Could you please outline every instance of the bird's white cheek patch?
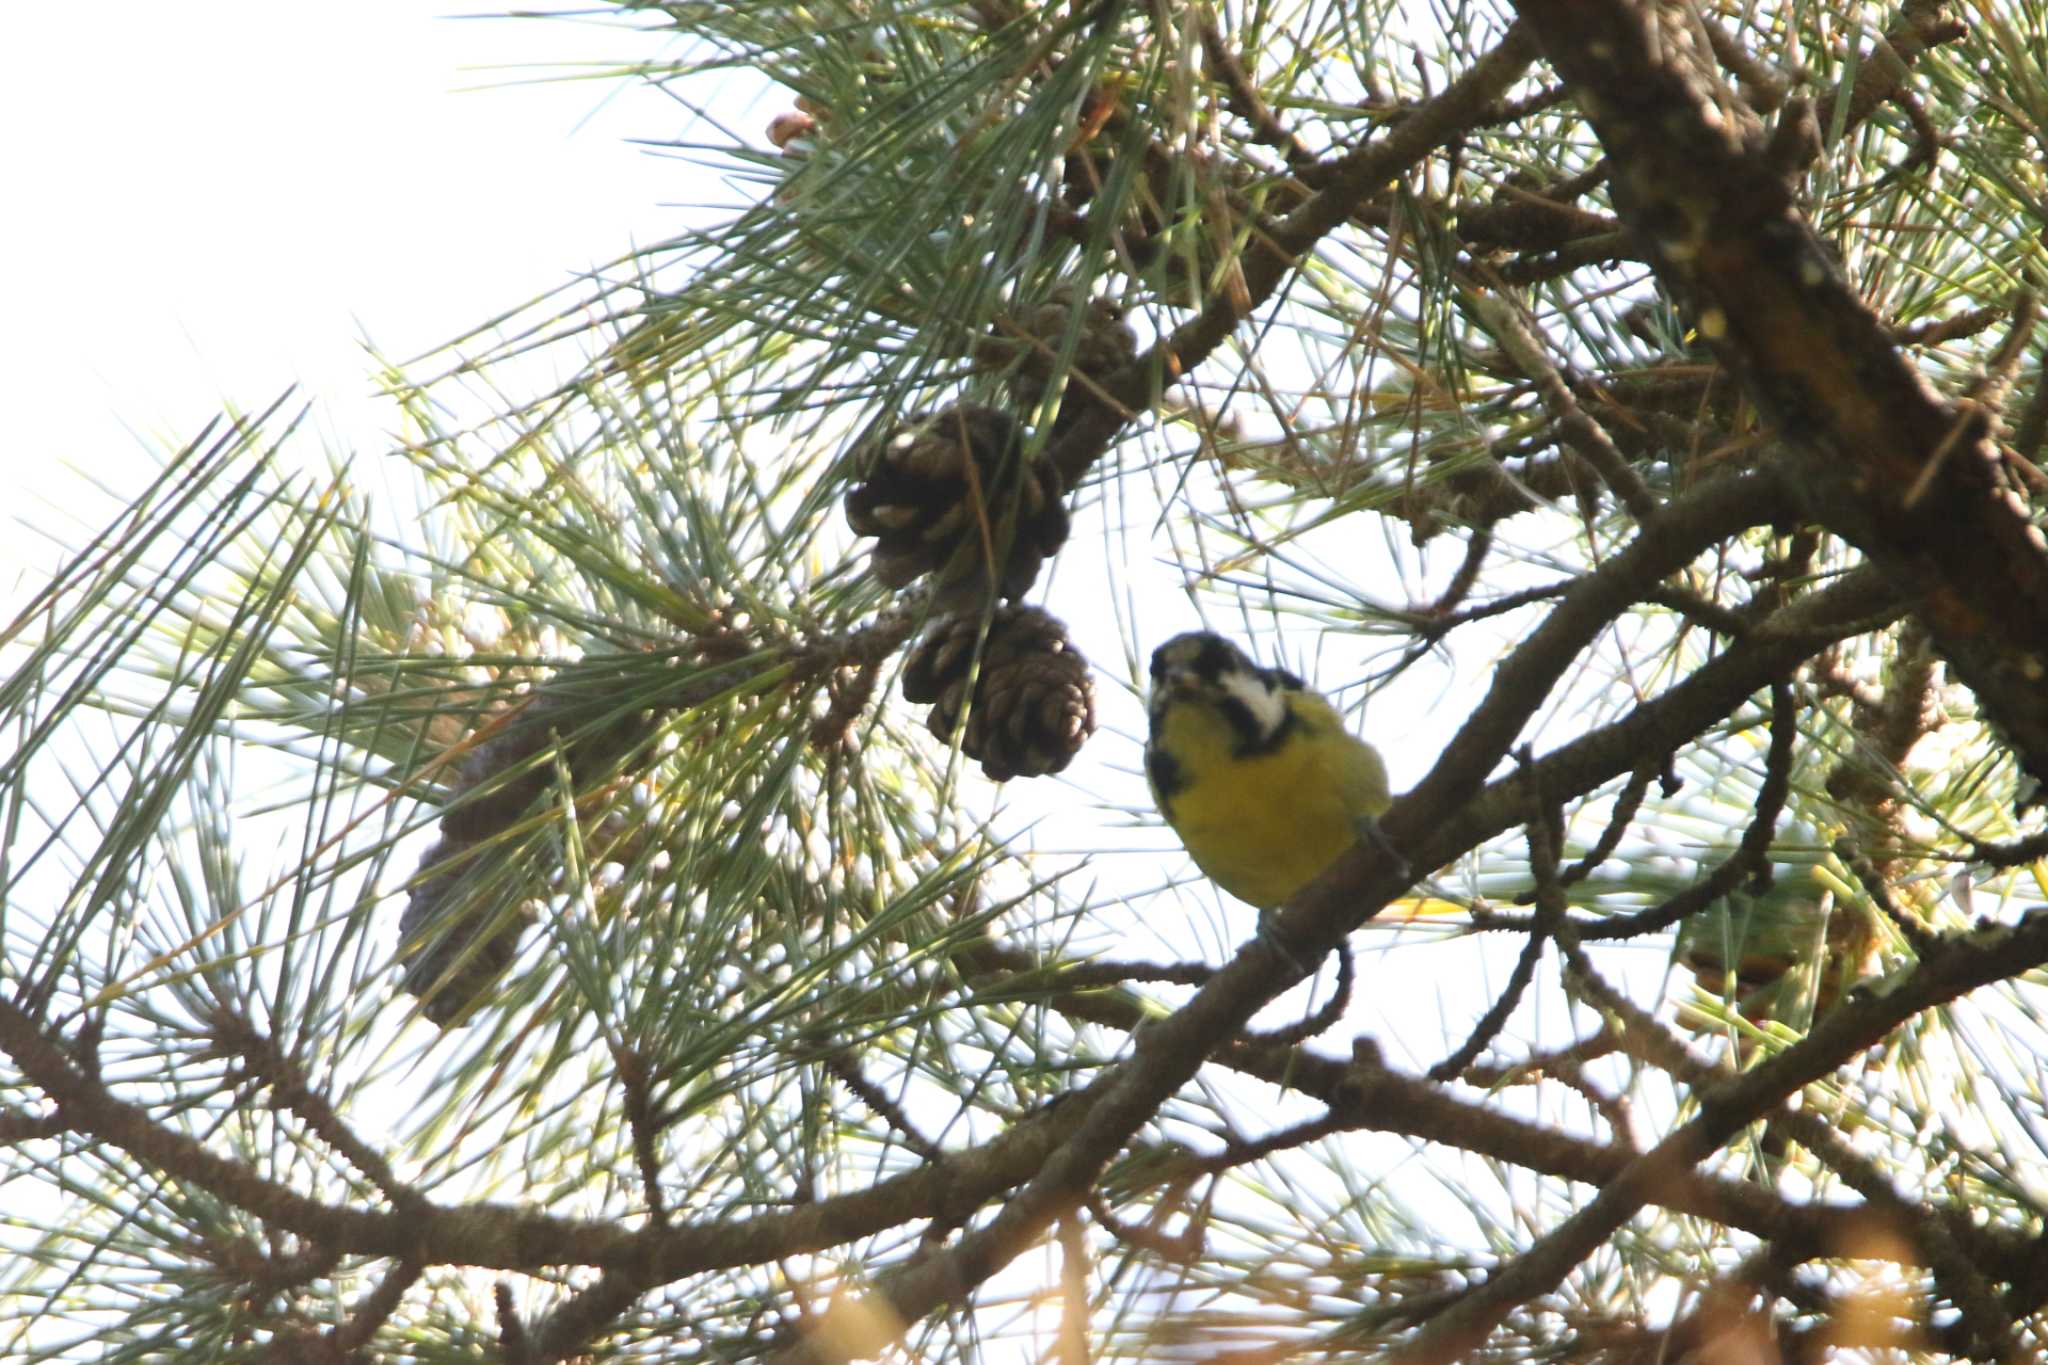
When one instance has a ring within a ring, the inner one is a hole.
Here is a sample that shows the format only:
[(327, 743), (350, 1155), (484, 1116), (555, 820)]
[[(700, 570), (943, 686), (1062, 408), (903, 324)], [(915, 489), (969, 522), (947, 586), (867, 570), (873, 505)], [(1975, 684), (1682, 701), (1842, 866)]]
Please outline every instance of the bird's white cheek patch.
[(1286, 715), (1286, 699), (1256, 676), (1245, 672), (1231, 671), (1223, 674), (1217, 679), (1220, 690), (1227, 696), (1241, 703), (1254, 722), (1257, 737), (1261, 740), (1271, 737), (1284, 722)]

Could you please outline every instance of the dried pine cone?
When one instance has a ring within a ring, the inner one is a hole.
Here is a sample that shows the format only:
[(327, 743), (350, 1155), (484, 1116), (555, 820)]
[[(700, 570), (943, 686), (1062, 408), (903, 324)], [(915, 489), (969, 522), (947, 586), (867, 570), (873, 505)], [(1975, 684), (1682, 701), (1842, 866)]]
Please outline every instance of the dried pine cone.
[[(977, 349), (978, 358), (993, 366), (1016, 361), (1006, 380), (1021, 410), (1032, 411), (1043, 401), (1053, 377), (1080, 291), (1072, 284), (1056, 286), (1045, 299), (1029, 308), (1018, 322), (1028, 339), (998, 334), (987, 337)], [(1123, 309), (1105, 297), (1091, 296), (1078, 298), (1081, 317), (1068, 372), (1101, 380), (1130, 362), (1137, 354), (1136, 335), (1123, 320)], [(1062, 417), (1071, 405), (1062, 404)]]
[[(939, 620), (910, 654), (902, 682), (906, 700), (932, 704), (927, 723), (932, 733), (950, 743), (964, 707), (968, 717), (960, 740), (962, 752), (979, 761), (991, 780), (1050, 774), (1064, 769), (1095, 728), (1092, 687), (1085, 659), (1074, 649), (1059, 619), (1035, 607), (997, 607), (982, 639), (979, 613), (964, 613)], [(976, 645), (981, 645), (980, 670), (975, 674)]]
[[(1009, 414), (987, 406), (963, 403), (917, 417), (861, 442), (849, 455), (862, 479), (846, 496), (847, 520), (856, 534), (878, 538), (871, 557), (876, 577), (897, 588), (928, 572), (936, 576), (934, 604), (952, 608), (986, 600), (990, 594), (1013, 599), (1029, 589), (1043, 561), (1065, 541), (1069, 523), (1060, 476), (1044, 458), (1027, 454), (1024, 428)], [(992, 543), (998, 568), (991, 574), (986, 546)]]
[[(586, 781), (614, 767), (643, 738), (646, 726), (637, 714), (616, 712), (616, 694), (598, 677), (571, 680), (558, 676), (508, 718), (499, 732), (477, 744), (463, 759), (440, 828), (441, 837), (423, 858), (400, 923), (407, 954), (401, 985), (407, 992), (424, 997), (422, 1013), (437, 1025), (448, 1026), (479, 1001), (517, 954), (520, 939), (534, 916), (524, 897), (536, 887), (527, 859), (479, 846), (504, 834), (555, 786), (556, 770), (541, 754), (560, 737), (568, 741), (563, 757), (577, 781)], [(506, 866), (509, 855), (520, 865)]]
[(405, 959), (401, 984), (408, 993), (423, 997), (421, 1013), (443, 1028), (460, 1023), (471, 1007), (482, 1000), (516, 956), (524, 932), (536, 916), (524, 902), (508, 906), (493, 877), (490, 854), (484, 853), (452, 866), (473, 844), (444, 834), (420, 861), (423, 878), (415, 883), (401, 919), (402, 940), (421, 945)]

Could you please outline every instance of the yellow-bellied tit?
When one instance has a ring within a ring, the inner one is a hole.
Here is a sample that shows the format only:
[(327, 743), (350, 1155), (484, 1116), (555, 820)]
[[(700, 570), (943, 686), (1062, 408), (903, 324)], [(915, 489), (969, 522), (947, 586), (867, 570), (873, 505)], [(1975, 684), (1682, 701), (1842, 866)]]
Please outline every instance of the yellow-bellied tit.
[(1290, 671), (1260, 667), (1233, 643), (1211, 632), (1180, 634), (1157, 648), (1151, 662), (1150, 734), (1145, 764), (1156, 803), (1199, 868), (1223, 889), (1265, 912), (1278, 907), (1372, 828), (1371, 820), (1391, 805), (1386, 769), (1377, 751), (1348, 731), (1335, 708)]

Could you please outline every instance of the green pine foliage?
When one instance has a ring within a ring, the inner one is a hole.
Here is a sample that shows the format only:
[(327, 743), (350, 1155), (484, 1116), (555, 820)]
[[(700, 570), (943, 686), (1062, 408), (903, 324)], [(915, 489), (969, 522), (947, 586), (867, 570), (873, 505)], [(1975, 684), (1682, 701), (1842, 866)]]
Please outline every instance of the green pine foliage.
[[(0, 1354), (11, 1360), (1576, 1360), (2032, 1359), (2042, 1348), (2041, 964), (2044, 592), (2048, 11), (2040, 1), (1645, 5), (1626, 0), (617, 3), (622, 78), (659, 84), (691, 117), (669, 144), (695, 225), (383, 377), (403, 439), (323, 463), (284, 404), (208, 428), (0, 625), (0, 1246)], [(1141, 771), (1144, 661), (1177, 614), (1315, 679), (1391, 757), (1400, 796), (1379, 830), (1262, 930), (1195, 874), (1149, 807)], [(998, 584), (881, 583), (843, 505), (902, 424), (967, 403), (1012, 414), (1022, 444), (863, 514), (944, 527), (946, 572), (1000, 558), (1017, 509), (976, 501), (984, 487), (1059, 489), (1074, 526), (1028, 589), (1028, 644), (989, 649)], [(943, 638), (950, 712), (904, 699), (905, 661)], [(1017, 743), (1057, 771), (995, 783), (987, 744)]]

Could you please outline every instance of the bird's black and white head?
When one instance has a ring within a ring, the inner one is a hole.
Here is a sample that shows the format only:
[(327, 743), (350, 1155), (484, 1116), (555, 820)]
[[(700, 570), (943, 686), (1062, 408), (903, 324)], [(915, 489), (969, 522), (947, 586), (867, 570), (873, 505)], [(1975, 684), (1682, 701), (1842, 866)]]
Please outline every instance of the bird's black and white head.
[(1151, 663), (1152, 688), (1149, 711), (1154, 735), (1160, 733), (1164, 712), (1175, 704), (1196, 703), (1212, 707), (1226, 719), (1237, 738), (1238, 752), (1257, 752), (1273, 745), (1292, 720), (1287, 693), (1303, 690), (1302, 680), (1285, 670), (1260, 667), (1232, 642), (1212, 632), (1192, 632), (1173, 637), (1155, 650)]

